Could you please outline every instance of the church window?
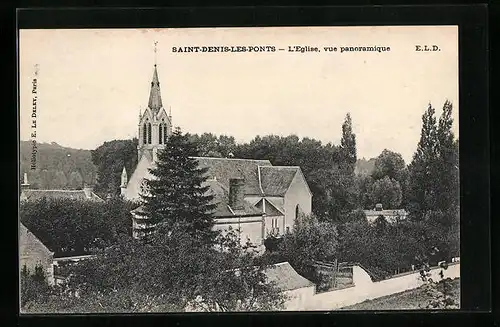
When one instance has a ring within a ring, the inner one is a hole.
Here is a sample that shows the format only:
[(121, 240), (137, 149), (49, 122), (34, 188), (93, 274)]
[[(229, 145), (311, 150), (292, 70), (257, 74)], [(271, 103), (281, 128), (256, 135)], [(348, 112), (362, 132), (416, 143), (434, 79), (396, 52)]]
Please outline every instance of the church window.
[(163, 124), (163, 137), (165, 143), (168, 137), (167, 124)]
[(148, 124), (144, 123), (142, 133), (143, 131), (142, 135), (143, 133), (143, 144), (146, 144), (147, 142), (147, 125)]
[(296, 205), (295, 214), (295, 218), (298, 218), (299, 217), (300, 209), (298, 204)]
[(160, 144), (164, 143), (162, 141), (164, 140), (162, 139), (163, 133), (163, 124), (160, 124), (159, 127), (159, 144)]
[(151, 137), (152, 139), (151, 128), (151, 123), (148, 123), (147, 126), (147, 132), (148, 140), (148, 144), (151, 144), (152, 142)]

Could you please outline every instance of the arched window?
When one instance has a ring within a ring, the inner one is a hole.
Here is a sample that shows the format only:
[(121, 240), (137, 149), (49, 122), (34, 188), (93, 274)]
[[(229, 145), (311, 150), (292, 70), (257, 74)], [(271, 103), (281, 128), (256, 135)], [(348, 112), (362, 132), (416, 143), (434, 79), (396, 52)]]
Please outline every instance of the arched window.
[(147, 133), (148, 139), (148, 144), (151, 144), (152, 142), (151, 126), (151, 123), (148, 123), (147, 125), (148, 135)]
[(298, 204), (296, 205), (295, 214), (295, 218), (298, 218), (299, 217), (300, 209)]
[(164, 142), (166, 142), (168, 137), (168, 135), (167, 124), (164, 124), (163, 129), (163, 136)]
[(163, 144), (163, 134), (162, 130), (163, 128), (163, 124), (160, 124), (159, 127), (159, 144)]
[(147, 124), (145, 123), (144, 122), (142, 131), (143, 137), (143, 144), (146, 144), (147, 142)]

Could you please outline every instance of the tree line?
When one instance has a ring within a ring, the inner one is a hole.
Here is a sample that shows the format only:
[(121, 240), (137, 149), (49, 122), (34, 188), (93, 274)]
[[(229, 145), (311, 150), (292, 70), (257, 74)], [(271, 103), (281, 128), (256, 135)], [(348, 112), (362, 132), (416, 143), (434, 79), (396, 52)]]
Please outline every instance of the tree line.
[(28, 173), (28, 180), (31, 188), (38, 189), (82, 189), (85, 184), (91, 185), (94, 184), (97, 170), (91, 159), (91, 154), (89, 150), (75, 149), (61, 146), (54, 142), (50, 143), (38, 143), (34, 170), (31, 166), (32, 144), (30, 141), (20, 141), (20, 183), (24, 183), (24, 173)]

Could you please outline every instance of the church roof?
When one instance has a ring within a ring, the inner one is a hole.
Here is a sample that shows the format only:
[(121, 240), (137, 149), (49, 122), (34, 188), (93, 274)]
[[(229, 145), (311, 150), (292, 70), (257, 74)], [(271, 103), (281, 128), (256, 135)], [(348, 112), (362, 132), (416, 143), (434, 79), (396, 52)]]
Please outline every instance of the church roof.
[(245, 178), (245, 195), (261, 195), (262, 193), (259, 183), (258, 166), (271, 166), (271, 162), (268, 160), (241, 159), (227, 158), (195, 157), (197, 160), (201, 168), (209, 168), (207, 173), (209, 178), (214, 179), (214, 178), (219, 182), (227, 189), (229, 189), (229, 179), (234, 178)]
[[(263, 212), (246, 201), (244, 201), (244, 208), (239, 210), (232, 209), (229, 205), (229, 193), (227, 188), (221, 183), (217, 181), (212, 179), (204, 182), (203, 186), (209, 186), (209, 193), (214, 196), (213, 202), (217, 204), (217, 205), (213, 212), (215, 218), (224, 218), (240, 216), (261, 216)], [(139, 214), (143, 212), (143, 205), (131, 211), (134, 213), (139, 213)]]
[(297, 172), (299, 169), (299, 167), (293, 166), (279, 166), (281, 167), (273, 166), (264, 167), (260, 167), (261, 181), (262, 187), (265, 194), (269, 196), (284, 196)]
[(264, 213), (246, 201), (243, 202), (244, 206), (242, 210), (237, 210), (232, 209), (229, 205), (229, 193), (227, 188), (221, 183), (215, 180), (209, 180), (205, 182), (205, 185), (210, 187), (210, 191), (214, 196), (214, 202), (218, 204), (214, 212), (214, 217), (231, 217), (236, 216), (261, 215)]
[(24, 200), (35, 201), (42, 198), (53, 199), (67, 199), (82, 200), (103, 201), (101, 198), (91, 191), (90, 192), (83, 190), (48, 190), (32, 189), (22, 190), (21, 199)]
[[(228, 158), (200, 157), (191, 157), (197, 160), (200, 168), (207, 168), (207, 179), (217, 181), (225, 190), (229, 190), (229, 180), (232, 178), (242, 178), (245, 180), (244, 191), (245, 196), (253, 195), (262, 196), (262, 195), (273, 196), (284, 196), (298, 171), (300, 173), (300, 167), (296, 166), (273, 166), (269, 160), (244, 159)], [(147, 166), (152, 166), (153, 162), (150, 153), (144, 150), (142, 160), (147, 160)], [(144, 171), (144, 176), (150, 178), (149, 173)], [(137, 169), (143, 170), (147, 169), (146, 166), (139, 168), (139, 164)], [(134, 174), (140, 173), (136, 171)], [(278, 205), (278, 208), (282, 207)]]
[(156, 64), (154, 67), (153, 78), (152, 78), (150, 94), (148, 103), (148, 107), (153, 110), (153, 111), (156, 115), (162, 107), (162, 103), (160, 87)]

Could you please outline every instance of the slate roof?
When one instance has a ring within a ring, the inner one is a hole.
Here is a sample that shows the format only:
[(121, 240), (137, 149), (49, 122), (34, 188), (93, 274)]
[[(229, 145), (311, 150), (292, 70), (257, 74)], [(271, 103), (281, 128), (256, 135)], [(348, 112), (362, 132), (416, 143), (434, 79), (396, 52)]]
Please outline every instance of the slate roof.
[(229, 179), (234, 178), (245, 178), (245, 195), (261, 195), (262, 193), (259, 185), (258, 166), (271, 166), (271, 162), (267, 160), (239, 159), (200, 157), (193, 157), (198, 160), (199, 168), (209, 168), (207, 173), (210, 179), (214, 178), (219, 182), (227, 189), (229, 188)]
[[(229, 207), (229, 193), (227, 188), (221, 183), (215, 180), (208, 180), (201, 186), (208, 186), (210, 187), (208, 192), (214, 195), (214, 203), (217, 203), (214, 213), (215, 218), (224, 218), (242, 216), (261, 216), (263, 212), (246, 201), (244, 201), (244, 210), (235, 210)], [(131, 211), (133, 213), (141, 213), (143, 209), (143, 206), (141, 206)]]
[(264, 166), (260, 167), (261, 181), (262, 187), (265, 194), (269, 196), (284, 196), (297, 172), (299, 169), (299, 167), (293, 166)]
[(214, 180), (209, 180), (204, 183), (210, 187), (209, 191), (215, 196), (214, 201), (217, 205), (214, 214), (216, 218), (240, 216), (247, 216), (251, 215), (260, 216), (264, 213), (263, 212), (246, 201), (244, 201), (244, 210), (235, 210), (229, 207), (229, 193), (227, 188), (223, 184), (218, 181)]
[(22, 190), (21, 199), (25, 200), (34, 201), (42, 198), (53, 199), (68, 199), (81, 200), (104, 201), (98, 196), (91, 191), (88, 197), (84, 190), (46, 190), (32, 189)]
[(278, 288), (283, 291), (287, 291), (294, 290), (307, 287), (315, 286), (315, 284), (310, 281), (297, 273), (293, 268), (288, 262), (283, 262), (274, 265), (267, 268), (264, 272), (268, 279), (268, 281), (275, 282)]

